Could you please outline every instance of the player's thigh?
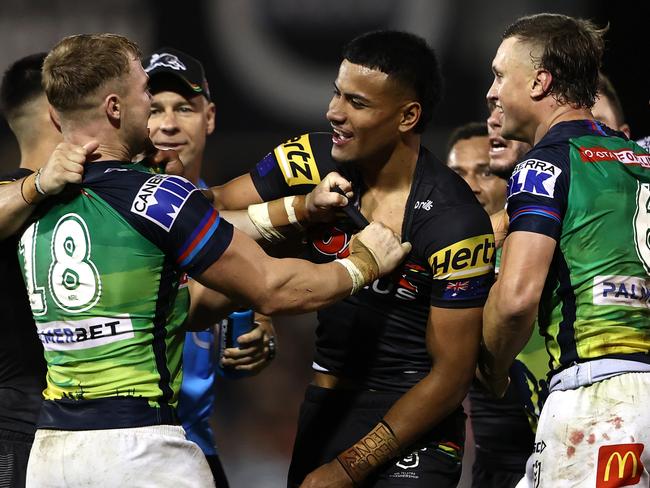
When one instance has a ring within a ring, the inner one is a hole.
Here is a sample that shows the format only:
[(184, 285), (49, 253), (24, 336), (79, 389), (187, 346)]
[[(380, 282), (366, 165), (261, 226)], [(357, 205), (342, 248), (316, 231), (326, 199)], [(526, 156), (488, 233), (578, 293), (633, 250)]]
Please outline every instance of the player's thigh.
[(548, 398), (539, 421), (534, 451), (527, 465), (526, 478), (519, 486), (540, 488), (632, 486), (649, 486), (648, 475), (645, 466), (650, 466), (650, 454), (647, 446), (650, 441), (650, 410), (646, 407), (650, 402), (650, 373), (626, 373), (592, 385), (572, 390), (553, 392)]

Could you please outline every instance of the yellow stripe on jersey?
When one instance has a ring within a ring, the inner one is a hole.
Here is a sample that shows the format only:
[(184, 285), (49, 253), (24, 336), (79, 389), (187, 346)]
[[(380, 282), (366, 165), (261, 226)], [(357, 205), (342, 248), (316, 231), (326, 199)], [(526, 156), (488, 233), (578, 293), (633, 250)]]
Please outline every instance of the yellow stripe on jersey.
[(484, 234), (459, 241), (432, 254), (428, 260), (433, 272), (433, 279), (443, 280), (468, 278), (488, 274), (493, 268), (493, 258), (495, 247), (493, 234)]
[(290, 186), (309, 184), (317, 185), (321, 179), (316, 163), (315, 157), (310, 146), (308, 133), (291, 139), (274, 149), (274, 153), (285, 179), (286, 183)]

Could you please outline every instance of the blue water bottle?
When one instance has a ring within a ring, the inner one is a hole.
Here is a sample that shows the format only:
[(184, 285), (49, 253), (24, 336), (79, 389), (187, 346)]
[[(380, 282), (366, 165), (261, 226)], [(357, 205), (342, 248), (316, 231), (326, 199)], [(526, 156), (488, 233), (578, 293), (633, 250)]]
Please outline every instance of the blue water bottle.
[(238, 378), (252, 375), (252, 373), (247, 371), (239, 371), (232, 367), (223, 367), (220, 363), (225, 349), (240, 346), (236, 339), (241, 335), (251, 331), (254, 325), (254, 313), (252, 309), (235, 311), (226, 318), (221, 321), (219, 333), (217, 356), (217, 363), (216, 372), (218, 376), (229, 378)]

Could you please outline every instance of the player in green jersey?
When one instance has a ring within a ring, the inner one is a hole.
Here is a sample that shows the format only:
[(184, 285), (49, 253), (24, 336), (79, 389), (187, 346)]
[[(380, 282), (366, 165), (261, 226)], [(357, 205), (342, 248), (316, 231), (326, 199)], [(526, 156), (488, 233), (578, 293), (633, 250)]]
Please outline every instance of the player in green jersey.
[[(47, 56), (43, 70), (44, 88), (66, 142), (82, 145), (94, 139), (99, 143), (96, 160), (87, 165), (81, 185), (69, 187), (58, 197), (50, 198), (21, 236), (19, 252), (32, 310), (48, 363), (47, 388), (26, 477), (30, 486), (213, 486), (212, 475), (198, 447), (186, 440), (175, 411), (181, 378), (181, 353), (189, 298), (186, 283), (186, 273), (203, 284), (267, 313), (308, 311), (338, 300), (392, 269), (410, 249), (381, 224), (372, 224), (354, 240), (351, 258), (319, 266), (300, 260), (279, 260), (268, 257), (249, 237), (233, 228), (189, 181), (177, 176), (154, 174), (130, 160), (146, 148), (151, 101), (137, 46), (119, 35), (73, 35), (59, 42)], [(278, 207), (269, 204), (265, 231), (277, 233)], [(23, 181), (41, 193), (47, 193), (38, 174)], [(295, 199), (282, 202), (285, 218), (289, 214)], [(332, 176), (328, 182), (345, 186), (346, 181)]]
[(595, 121), (590, 111), (595, 99), (603, 46), (603, 32), (587, 21), (551, 13), (521, 18), (507, 28), (492, 64), (495, 79), (487, 96), (503, 114), (502, 136), (523, 141), (534, 146), (516, 166), (508, 187), (509, 233), (505, 240), (499, 278), (491, 290), (484, 312), (484, 344), (480, 364), (483, 381), (496, 393), (501, 395), (508, 383), (508, 367), (531, 335), (533, 320), (539, 308), (538, 323), (551, 359), (550, 394), (541, 413), (532, 455), (527, 464), (527, 473), (518, 486), (543, 487), (574, 487), (647, 486), (650, 457), (646, 445), (650, 440), (650, 418), (647, 407), (650, 397), (650, 314), (648, 288), (650, 257), (648, 237), (650, 189), (650, 154), (624, 136)]

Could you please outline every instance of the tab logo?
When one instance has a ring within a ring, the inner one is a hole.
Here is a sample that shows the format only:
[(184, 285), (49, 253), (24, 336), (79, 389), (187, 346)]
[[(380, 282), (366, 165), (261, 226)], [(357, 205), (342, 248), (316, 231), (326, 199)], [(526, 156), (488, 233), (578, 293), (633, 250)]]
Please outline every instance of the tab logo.
[(493, 234), (485, 234), (457, 242), (445, 248), (438, 251), (430, 256), (428, 261), (431, 266), (434, 279), (440, 279), (444, 280), (469, 278), (486, 274), (493, 269), (493, 257), (495, 249), (494, 238)]
[(197, 190), (195, 186), (184, 178), (178, 176), (162, 175), (155, 175), (148, 179), (140, 188), (131, 205), (131, 211), (149, 220), (169, 232), (183, 206), (189, 198), (192, 192)]
[(314, 155), (309, 142), (309, 136), (306, 134), (301, 136), (293, 138), (274, 149), (274, 153), (287, 183), (290, 186), (309, 184), (317, 185), (321, 179), (316, 163)]
[(644, 467), (641, 460), (641, 455), (644, 449), (644, 445), (639, 443), (633, 444), (624, 444), (601, 446), (598, 452), (598, 458), (596, 488), (611, 488), (637, 485), (644, 471)]
[(609, 305), (624, 306), (640, 308), (650, 308), (650, 290), (646, 280), (638, 277), (612, 275), (614, 276), (595, 276), (593, 282), (593, 305)]
[(560, 168), (550, 163), (543, 161), (534, 159), (530, 159), (520, 163), (516, 166), (512, 176), (509, 181), (507, 190), (508, 198), (513, 195), (525, 192), (550, 198), (554, 197), (555, 184), (558, 177), (562, 172)]

